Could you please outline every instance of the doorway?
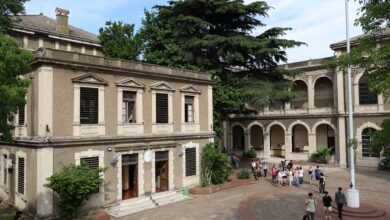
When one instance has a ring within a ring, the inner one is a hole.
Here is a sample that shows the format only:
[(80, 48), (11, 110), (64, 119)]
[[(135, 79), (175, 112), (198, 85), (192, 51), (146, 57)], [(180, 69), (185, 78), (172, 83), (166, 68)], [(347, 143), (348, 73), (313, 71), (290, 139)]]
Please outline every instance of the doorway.
[(138, 196), (138, 154), (124, 154), (126, 155), (122, 155), (122, 200), (133, 198)]
[(168, 191), (169, 187), (169, 160), (168, 151), (162, 151), (160, 152), (156, 152), (155, 155), (155, 174), (156, 174), (155, 178), (156, 188), (156, 192), (161, 192)]

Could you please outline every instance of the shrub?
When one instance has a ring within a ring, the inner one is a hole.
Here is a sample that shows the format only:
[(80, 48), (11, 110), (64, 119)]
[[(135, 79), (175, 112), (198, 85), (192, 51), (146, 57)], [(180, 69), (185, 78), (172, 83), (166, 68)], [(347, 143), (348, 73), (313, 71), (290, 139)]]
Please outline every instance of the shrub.
[(251, 171), (247, 169), (244, 169), (240, 170), (237, 174), (237, 178), (240, 179), (249, 179), (251, 175)]
[(243, 153), (242, 156), (246, 158), (256, 158), (257, 156), (256, 152), (252, 149), (251, 149), (248, 151)]
[(314, 152), (315, 156), (317, 156), (320, 161), (318, 162), (326, 163), (330, 160), (332, 149), (327, 147), (320, 147), (320, 149), (319, 147), (315, 153)]
[(96, 192), (103, 183), (103, 181), (100, 177), (101, 172), (104, 172), (105, 168), (100, 168), (92, 170), (88, 168), (85, 164), (79, 165), (70, 164), (69, 166), (64, 166), (62, 171), (54, 174), (48, 178), (49, 183), (45, 186), (51, 189), (59, 195), (59, 206), (61, 210), (61, 219), (74, 219), (79, 217), (79, 209), (88, 198), (90, 194)]
[(201, 177), (201, 181), (202, 185), (206, 186), (211, 183), (215, 184), (219, 184), (224, 182), (232, 171), (232, 167), (231, 162), (228, 156), (218, 151), (217, 147), (215, 143), (209, 143), (203, 148), (201, 156), (201, 171), (202, 169)]

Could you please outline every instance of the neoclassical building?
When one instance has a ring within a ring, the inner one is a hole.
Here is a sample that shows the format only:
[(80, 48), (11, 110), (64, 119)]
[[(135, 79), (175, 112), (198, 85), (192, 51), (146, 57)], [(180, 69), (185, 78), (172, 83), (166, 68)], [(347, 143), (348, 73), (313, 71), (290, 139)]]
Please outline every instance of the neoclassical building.
[(0, 142), (0, 199), (8, 202), (40, 218), (58, 213), (57, 198), (45, 185), (49, 176), (61, 171), (64, 165), (86, 163), (90, 168), (103, 167), (108, 169), (102, 174), (105, 183), (97, 192), (91, 195), (86, 206), (95, 207), (110, 207), (110, 213), (117, 216), (128, 213), (138, 204), (137, 210), (158, 205), (152, 197), (164, 193), (165, 200), (159, 203), (167, 203), (166, 198), (173, 195), (183, 187), (200, 185), (200, 155), (203, 146), (213, 140), (212, 83), (210, 75), (202, 73), (119, 59), (104, 57), (97, 36), (68, 24), (68, 10), (56, 8), (57, 18), (53, 19), (42, 15), (20, 15), (20, 20), (9, 33), (23, 48), (34, 51), (36, 58), (33, 64), (33, 71), (23, 76), (30, 78), (32, 82), (28, 89), (25, 108), (19, 110), (14, 118), (14, 142), (10, 143)]
[[(281, 65), (280, 68), (302, 70), (304, 73), (292, 79), (294, 83), (293, 90), (305, 92), (305, 96), (284, 104), (277, 103), (255, 114), (234, 114), (230, 116), (226, 129), (225, 142), (228, 147), (228, 151), (241, 153), (250, 149), (255, 149), (259, 157), (279, 162), (281, 158), (289, 160), (309, 160), (312, 154), (320, 147), (334, 148), (335, 163), (343, 166), (347, 165), (348, 119), (348, 112), (347, 75), (334, 68), (328, 68), (324, 62), (329, 58), (324, 58)], [(353, 67), (352, 72), (353, 89), (352, 87), (354, 119), (354, 136), (358, 143), (355, 156), (357, 165), (376, 167), (381, 155), (376, 155), (369, 150), (368, 144), (372, 139), (369, 134), (372, 131), (379, 130), (381, 122), (385, 119), (390, 118), (390, 104), (385, 104), (382, 95), (373, 94), (368, 88), (367, 81), (363, 74), (363, 70)], [(337, 55), (345, 53), (345, 41), (330, 45)], [(356, 42), (357, 36), (351, 40), (353, 46)]]

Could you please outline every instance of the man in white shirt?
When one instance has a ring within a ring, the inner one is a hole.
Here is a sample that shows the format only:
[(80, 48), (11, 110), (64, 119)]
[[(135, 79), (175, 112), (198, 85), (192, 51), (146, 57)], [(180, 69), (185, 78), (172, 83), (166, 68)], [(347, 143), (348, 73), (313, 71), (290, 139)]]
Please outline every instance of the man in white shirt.
[(308, 215), (309, 220), (314, 220), (315, 214), (315, 208), (317, 204), (317, 202), (315, 198), (313, 198), (313, 194), (312, 193), (308, 193), (308, 197), (305, 202), (306, 206), (307, 205), (306, 211), (307, 217)]

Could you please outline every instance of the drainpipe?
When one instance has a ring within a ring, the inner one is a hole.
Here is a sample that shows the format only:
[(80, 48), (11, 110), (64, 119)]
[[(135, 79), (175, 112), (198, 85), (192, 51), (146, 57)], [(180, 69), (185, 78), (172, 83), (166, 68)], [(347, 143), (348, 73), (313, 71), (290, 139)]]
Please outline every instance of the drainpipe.
[(34, 101), (35, 97), (34, 92), (35, 94), (34, 89), (34, 73), (30, 73), (29, 76), (31, 80), (31, 111), (30, 109), (31, 113), (31, 138), (33, 139), (35, 135), (34, 126), (35, 126), (34, 123)]

